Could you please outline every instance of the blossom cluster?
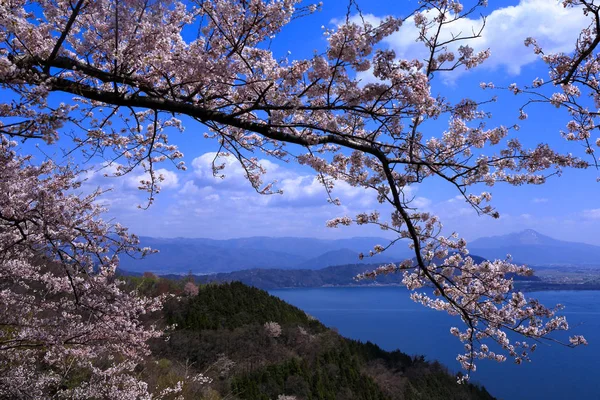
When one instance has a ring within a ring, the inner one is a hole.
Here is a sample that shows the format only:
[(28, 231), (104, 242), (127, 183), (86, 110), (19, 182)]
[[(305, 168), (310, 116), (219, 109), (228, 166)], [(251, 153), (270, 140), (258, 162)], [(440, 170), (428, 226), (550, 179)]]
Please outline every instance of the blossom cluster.
[(269, 337), (276, 338), (280, 336), (281, 336), (282, 330), (282, 329), (279, 323), (270, 321), (272, 322), (266, 322), (264, 325), (264, 329), (266, 333)]

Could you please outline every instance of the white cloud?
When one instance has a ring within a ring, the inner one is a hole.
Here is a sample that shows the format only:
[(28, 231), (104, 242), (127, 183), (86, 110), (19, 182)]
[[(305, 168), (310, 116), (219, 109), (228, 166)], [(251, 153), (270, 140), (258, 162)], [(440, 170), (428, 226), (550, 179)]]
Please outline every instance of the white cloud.
[(464, 202), (465, 200), (464, 196), (462, 195), (457, 195), (452, 198), (448, 200), (447, 199), (447, 203), (454, 203), (458, 201), (460, 201)]
[[(225, 169), (219, 172), (224, 178), (212, 176), (212, 163), (216, 153), (210, 152), (195, 158), (192, 162), (193, 183), (186, 182), (179, 194), (184, 195), (188, 193), (192, 194), (200, 188), (212, 187), (221, 193), (221, 198), (225, 201), (249, 202), (262, 205), (283, 206), (294, 205), (300, 207), (325, 205), (328, 198), (326, 190), (318, 180), (315, 173), (301, 173), (284, 165), (276, 164), (268, 160), (260, 159), (260, 163), (267, 171), (263, 179), (264, 183), (275, 182), (275, 188), (280, 190), (284, 193), (266, 196), (257, 194), (251, 186), (245, 176), (245, 172), (238, 161), (232, 156), (220, 157), (215, 164), (225, 164)], [(337, 181), (332, 192), (333, 197), (339, 197), (343, 203), (349, 202), (355, 205), (366, 206), (374, 205), (377, 201), (374, 191), (352, 186), (343, 181)]]
[[(162, 190), (167, 189), (174, 189), (179, 187), (179, 177), (177, 172), (167, 170), (163, 168), (154, 170), (155, 176), (164, 178), (161, 182), (158, 182), (158, 184)], [(131, 173), (126, 176), (125, 184), (131, 189), (138, 189), (142, 180), (150, 180), (150, 173), (143, 173), (135, 174)]]
[[(470, 40), (468, 44), (477, 51), (491, 49), (491, 57), (483, 64), (481, 68), (496, 69), (502, 66), (510, 75), (518, 75), (523, 67), (534, 62), (538, 59), (531, 49), (524, 46), (524, 40), (528, 37), (535, 37), (546, 53), (557, 52), (568, 52), (572, 50), (579, 32), (590, 23), (589, 17), (584, 16), (580, 8), (564, 8), (558, 0), (521, 0), (517, 5), (495, 9), (487, 17), (485, 28), (480, 38)], [(396, 52), (397, 57), (407, 59), (425, 59), (429, 53), (421, 42), (417, 42), (418, 31), (411, 16), (398, 31), (384, 39), (383, 43)], [(478, 30), (482, 25), (482, 19), (462, 19), (448, 25), (448, 28), (442, 31), (441, 38), (446, 40), (459, 33), (466, 35)], [(357, 76), (366, 83), (376, 81), (371, 71), (360, 72)], [(376, 24), (383, 19), (367, 13), (364, 18), (372, 24)], [(456, 71), (450, 74), (445, 74), (444, 79), (454, 79), (462, 73)], [(353, 16), (353, 22), (361, 23), (359, 16)], [(465, 42), (454, 43), (454, 50)]]
[[(99, 164), (89, 168), (81, 177), (83, 181), (81, 188), (82, 193), (91, 193), (99, 189), (103, 192), (96, 200), (97, 204), (107, 208), (108, 212), (107, 219), (116, 217), (116, 221), (123, 223), (127, 226), (136, 226), (138, 219), (143, 220), (142, 225), (145, 230), (149, 225), (148, 213), (139, 214), (148, 204), (148, 192), (139, 189), (141, 179), (148, 179), (149, 175), (139, 167), (124, 176), (115, 177), (119, 163)], [(155, 203), (163, 204), (174, 191), (172, 190), (179, 188), (179, 173), (162, 168), (155, 170), (156, 174), (165, 177), (159, 184), (162, 193), (155, 197)], [(160, 205), (151, 206), (152, 213), (158, 212)], [(151, 218), (155, 224), (157, 218), (161, 218), (159, 212), (157, 217)]]
[[(389, 216), (390, 209), (376, 201), (376, 191), (352, 186), (342, 181), (336, 182), (332, 197), (339, 197), (343, 206), (334, 206), (327, 202), (327, 194), (311, 169), (261, 161), (267, 170), (265, 182), (274, 179), (278, 180), (277, 187), (284, 192), (280, 195), (258, 195), (244, 176), (244, 172), (233, 159), (227, 158), (222, 160), (226, 165), (223, 179), (213, 177), (211, 164), (215, 153), (205, 153), (192, 160), (190, 171), (179, 176), (180, 185), (176, 195), (170, 196), (166, 193), (157, 196), (157, 204), (149, 209), (146, 215), (160, 214), (160, 218), (140, 217), (136, 220), (127, 218), (134, 231), (153, 236), (211, 237), (217, 238), (238, 237), (258, 235), (280, 236), (339, 237), (364, 236), (389, 236), (391, 232), (385, 232), (374, 226), (354, 226), (335, 229), (325, 228), (326, 221), (335, 217), (347, 215), (352, 217), (361, 212), (379, 211), (383, 217)], [(429, 200), (421, 196), (415, 198), (414, 205), (429, 206)], [(140, 224), (139, 219), (152, 219), (152, 224)], [(413, 196), (416, 189), (411, 188), (405, 192)]]
[[(383, 19), (370, 13), (366, 13), (361, 15), (355, 14), (350, 17), (350, 21), (358, 25), (362, 25), (363, 22), (367, 23), (373, 26), (378, 26)], [(334, 18), (330, 20), (330, 23), (338, 26), (343, 24), (346, 22), (346, 18)]]
[[(139, 192), (140, 180), (149, 180), (150, 174), (144, 171), (139, 167), (122, 177), (115, 176), (118, 170), (119, 164), (114, 163), (103, 165), (97, 165), (87, 171), (82, 177), (85, 181), (86, 187), (99, 187), (109, 189), (124, 189), (132, 191)], [(179, 187), (179, 175), (177, 172), (168, 170), (164, 168), (155, 169), (155, 176), (162, 176), (163, 181), (158, 183), (161, 189), (175, 189)]]
[(315, 177), (307, 176), (295, 176), (295, 177), (282, 180), (278, 187), (283, 191), (284, 195), (291, 199), (296, 199), (304, 197), (311, 197), (317, 195), (324, 195), (324, 187)]
[(423, 197), (415, 197), (411, 203), (410, 205), (417, 208), (421, 209), (425, 209), (429, 207), (432, 203), (430, 199)]
[[(192, 164), (195, 176), (203, 179), (219, 181), (222, 179), (214, 176), (212, 166), (214, 160), (215, 166), (225, 165), (223, 170), (218, 171), (217, 175), (225, 175), (225, 177), (244, 178), (245, 171), (237, 159), (231, 155), (227, 156), (220, 156), (216, 158), (217, 154), (216, 152), (207, 152), (193, 159)], [(280, 166), (266, 159), (261, 159), (257, 161), (268, 171), (269, 175), (278, 177), (285, 176), (285, 172), (280, 171)]]
[[(200, 188), (198, 186), (197, 187), (193, 181), (187, 181), (179, 191), (178, 193), (185, 196), (191, 196), (200, 194), (201, 192)], [(209, 188), (211, 187), (206, 187)]]
[(535, 61), (537, 57), (531, 49), (524, 46), (523, 41), (528, 37), (534, 37), (547, 53), (552, 52), (567, 52), (573, 49), (578, 35), (582, 28), (587, 27), (590, 21), (589, 17), (585, 17), (579, 8), (564, 8), (560, 1), (544, 0), (521, 0), (518, 5), (494, 10), (488, 17), (483, 37), (476, 42), (478, 48), (491, 48), (492, 55), (485, 65), (491, 67), (504, 66), (511, 74), (518, 74), (522, 67)]
[(530, 201), (533, 203), (539, 204), (541, 203), (545, 203), (549, 202), (549, 199), (545, 198), (534, 198)]

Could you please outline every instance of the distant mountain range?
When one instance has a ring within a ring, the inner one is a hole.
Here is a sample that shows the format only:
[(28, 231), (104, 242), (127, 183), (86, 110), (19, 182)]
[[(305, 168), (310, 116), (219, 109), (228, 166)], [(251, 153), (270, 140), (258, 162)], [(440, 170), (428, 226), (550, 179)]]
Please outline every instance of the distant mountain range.
[(489, 259), (504, 259), (509, 253), (515, 262), (538, 266), (563, 265), (579, 265), (600, 266), (600, 246), (597, 246), (581, 243), (558, 240), (530, 229), (505, 235), (480, 238), (469, 243), (468, 248), (473, 253)]
[[(333, 240), (285, 237), (255, 237), (224, 240), (180, 238), (163, 238), (141, 237), (141, 245), (159, 249), (159, 253), (140, 260), (124, 257), (121, 261), (121, 269), (131, 272), (143, 272), (148, 271), (160, 274), (184, 274), (190, 271), (197, 275), (232, 272), (251, 269), (266, 270), (272, 269), (289, 270), (316, 270), (339, 265), (358, 265), (398, 262), (414, 256), (405, 244), (399, 243), (379, 255), (359, 260), (359, 252), (367, 253), (376, 245), (386, 245), (390, 240), (378, 237), (361, 237)], [(487, 259), (504, 259), (507, 254), (511, 254), (515, 262), (539, 266), (563, 265), (600, 266), (600, 246), (557, 240), (532, 230), (525, 230), (507, 235), (479, 238), (470, 243), (468, 247), (471, 252)]]
[(361, 237), (333, 240), (285, 237), (280, 238), (268, 237), (255, 237), (224, 240), (180, 238), (162, 238), (140, 237), (141, 244), (160, 251), (141, 260), (127, 257), (122, 258), (120, 268), (130, 272), (153, 272), (161, 274), (181, 274), (190, 271), (194, 274), (203, 274), (227, 272), (256, 268), (267, 269), (319, 269), (333, 265), (379, 263), (399, 261), (412, 255), (408, 247), (398, 243), (383, 254), (358, 260), (360, 251), (366, 254), (376, 245), (388, 245), (389, 239), (374, 237)]

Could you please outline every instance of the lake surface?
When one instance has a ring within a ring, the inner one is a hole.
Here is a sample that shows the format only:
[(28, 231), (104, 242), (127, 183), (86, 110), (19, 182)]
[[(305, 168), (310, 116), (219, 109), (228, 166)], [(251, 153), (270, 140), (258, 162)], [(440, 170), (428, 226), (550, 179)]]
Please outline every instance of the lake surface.
[[(386, 350), (398, 349), (412, 355), (423, 355), (430, 360), (438, 360), (454, 371), (461, 369), (455, 359), (463, 347), (458, 339), (450, 335), (449, 330), (452, 326), (460, 326), (461, 321), (444, 313), (430, 310), (411, 301), (407, 290), (399, 287), (349, 287), (343, 288), (288, 289), (271, 290), (270, 293), (302, 309), (328, 326), (337, 328), (342, 335), (355, 339), (374, 342)], [(519, 399), (573, 399), (577, 400), (600, 399), (600, 291), (551, 291), (531, 293), (527, 296), (538, 298), (546, 307), (559, 303), (567, 306), (561, 314), (566, 315), (571, 328), (570, 334), (583, 334), (590, 345), (572, 349), (555, 344), (541, 344), (533, 355), (531, 363), (516, 365), (508, 359), (504, 364), (481, 360), (477, 364), (477, 371), (472, 376), (472, 381), (483, 384), (495, 397), (506, 400)], [(557, 337), (563, 339), (569, 335), (565, 334)]]

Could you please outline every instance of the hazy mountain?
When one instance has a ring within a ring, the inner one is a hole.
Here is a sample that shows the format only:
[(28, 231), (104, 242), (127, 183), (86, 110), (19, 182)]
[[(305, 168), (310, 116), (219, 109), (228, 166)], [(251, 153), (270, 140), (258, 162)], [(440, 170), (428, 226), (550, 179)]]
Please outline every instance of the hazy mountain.
[(294, 269), (319, 269), (331, 266), (347, 264), (369, 264), (380, 263), (397, 262), (401, 259), (396, 259), (386, 254), (379, 254), (372, 257), (364, 257), (362, 261), (359, 258), (359, 253), (349, 249), (340, 249), (338, 250), (332, 250), (303, 262), (295, 266)]
[[(276, 268), (283, 269), (301, 268), (310, 269), (318, 269), (332, 265), (359, 263), (358, 252), (366, 253), (377, 244), (384, 245), (388, 243), (388, 239), (373, 237), (360, 237), (347, 239), (331, 240), (285, 237), (281, 238), (265, 237), (254, 237), (224, 240), (180, 238), (163, 238), (141, 237), (141, 245), (156, 249), (160, 252), (141, 260), (124, 257), (121, 262), (121, 268), (126, 271), (137, 272), (149, 271), (164, 274), (181, 274), (190, 271), (195, 274), (203, 274), (234, 271), (253, 268), (270, 269)], [(400, 243), (383, 254), (364, 262), (382, 262), (397, 261), (411, 255), (409, 249)]]
[(248, 268), (290, 268), (306, 259), (297, 255), (281, 252), (250, 248), (229, 248), (216, 241), (204, 239), (187, 239), (183, 238), (169, 239), (163, 239), (143, 237), (140, 244), (159, 250), (158, 254), (153, 254), (141, 260), (129, 258), (123, 258), (121, 262), (121, 268), (128, 271), (139, 272), (149, 271), (161, 273), (185, 273), (189, 271), (200, 274), (236, 270)]
[(515, 261), (534, 265), (555, 265), (559, 264), (600, 265), (600, 247), (582, 243), (557, 240), (530, 229), (505, 235), (480, 238), (470, 243), (468, 247), (470, 251), (489, 259), (505, 258), (510, 253)]
[(492, 248), (514, 246), (543, 245), (554, 245), (562, 243), (568, 243), (544, 235), (532, 229), (528, 229), (521, 231), (499, 236), (483, 237), (475, 240), (471, 242), (471, 246), (475, 246), (483, 248)]
[[(141, 245), (158, 249), (159, 253), (140, 260), (124, 257), (121, 263), (121, 269), (133, 272), (151, 271), (162, 274), (182, 274), (191, 271), (195, 274), (204, 274), (237, 271), (251, 269), (301, 269), (312, 270), (338, 265), (396, 262), (413, 255), (405, 244), (399, 243), (380, 255), (360, 261), (358, 257), (359, 252), (367, 253), (377, 244), (384, 245), (388, 243), (387, 239), (375, 237), (361, 237), (333, 240), (285, 237), (254, 237), (224, 240), (179, 238), (161, 238), (141, 237)], [(538, 265), (600, 265), (600, 247), (586, 244), (558, 240), (532, 230), (523, 231), (499, 236), (480, 238), (470, 243), (469, 248), (471, 252), (489, 259), (505, 258), (507, 254), (511, 254), (516, 262)]]
[[(357, 257), (360, 252), (366, 253), (376, 245), (384, 245), (388, 243), (389, 239), (378, 237), (358, 237), (343, 239), (336, 239), (332, 240), (311, 238), (289, 237), (249, 237), (247, 238), (242, 238), (222, 240), (200, 239), (188, 239), (186, 240), (203, 241), (212, 245), (230, 249), (246, 249), (250, 248), (254, 249), (281, 252), (295, 255), (308, 259), (318, 257), (328, 252), (345, 249), (356, 252)], [(392, 246), (386, 254), (392, 257), (403, 256), (409, 253), (408, 249), (402, 243), (396, 246)]]

